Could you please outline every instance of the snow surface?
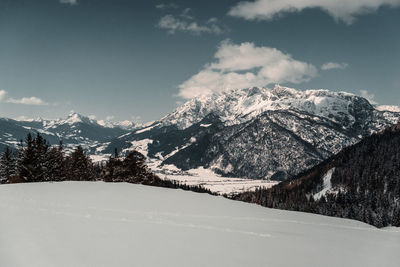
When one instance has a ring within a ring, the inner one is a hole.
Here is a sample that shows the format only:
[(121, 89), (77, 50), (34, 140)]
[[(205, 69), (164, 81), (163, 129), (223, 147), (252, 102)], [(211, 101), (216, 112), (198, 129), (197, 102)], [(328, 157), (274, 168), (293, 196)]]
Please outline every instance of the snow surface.
[(400, 108), (399, 106), (389, 105), (380, 105), (382, 106), (377, 106), (376, 109), (380, 111), (387, 111), (400, 113)]
[(329, 192), (332, 190), (331, 179), (333, 173), (335, 169), (336, 168), (331, 168), (333, 169), (328, 170), (326, 174), (324, 175), (323, 180), (323, 189), (319, 192), (313, 195), (313, 197), (315, 200), (319, 200), (322, 196), (324, 196)]
[(177, 190), (120, 183), (116, 184), (81, 182), (17, 184), (0, 186), (0, 266), (15, 267), (28, 267), (133, 266), (296, 266), (363, 266), (399, 266), (400, 232), (395, 228), (380, 230), (360, 222), (344, 219), (294, 212), (275, 210), (213, 196)]
[(184, 184), (191, 185), (200, 185), (206, 188), (215, 193), (221, 194), (227, 194), (238, 193), (246, 191), (253, 191), (259, 188), (269, 188), (278, 183), (279, 182), (267, 180), (258, 180), (239, 178), (227, 177), (223, 177), (213, 172), (212, 170), (201, 167), (194, 169), (186, 171), (182, 171), (173, 165), (164, 165), (161, 169), (153, 168), (160, 178), (165, 179), (174, 180)]

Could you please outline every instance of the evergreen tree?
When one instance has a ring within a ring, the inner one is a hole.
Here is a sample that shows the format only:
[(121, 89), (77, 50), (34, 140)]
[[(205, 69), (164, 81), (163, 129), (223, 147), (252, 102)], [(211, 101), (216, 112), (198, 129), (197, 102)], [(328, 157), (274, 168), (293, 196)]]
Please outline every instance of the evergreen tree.
[(10, 181), (11, 176), (14, 175), (15, 171), (15, 161), (14, 161), (12, 153), (8, 146), (7, 146), (5, 150), (0, 159), (0, 183), (4, 183)]
[(26, 147), (24, 147), (21, 143), (19, 150), (17, 164), (17, 171), (20, 179), (24, 181), (29, 182), (33, 181), (34, 170), (35, 166), (36, 158), (35, 160), (34, 145), (34, 141), (31, 134), (29, 133), (26, 138), (25, 143), (26, 143)]
[(57, 147), (53, 147), (48, 151), (45, 162), (47, 173), (45, 179), (45, 180), (50, 181), (62, 181), (66, 179), (66, 167), (64, 157), (64, 149), (62, 143), (61, 141)]
[(68, 159), (68, 175), (69, 175), (68, 179), (70, 180), (83, 181), (94, 180), (95, 178), (95, 172), (93, 164), (90, 158), (86, 155), (85, 154), (81, 146), (77, 146)]
[(50, 166), (47, 161), (48, 159), (48, 155), (49, 145), (45, 139), (38, 133), (35, 139), (34, 140), (34, 150), (33, 148), (35, 158), (33, 174), (33, 181), (36, 182), (47, 181), (49, 180), (50, 170), (48, 169)]
[(149, 172), (146, 167), (145, 162), (146, 159), (144, 155), (140, 153), (135, 150), (133, 150), (126, 156), (123, 162), (124, 169), (125, 171), (125, 175), (131, 179), (129, 180), (135, 180), (141, 178), (145, 178), (148, 173), (149, 175)]

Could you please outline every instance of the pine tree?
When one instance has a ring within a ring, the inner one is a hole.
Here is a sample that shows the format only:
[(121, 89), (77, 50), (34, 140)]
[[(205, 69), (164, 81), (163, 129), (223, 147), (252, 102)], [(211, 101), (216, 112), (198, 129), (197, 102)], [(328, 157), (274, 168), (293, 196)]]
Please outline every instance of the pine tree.
[(0, 183), (4, 183), (10, 181), (11, 176), (15, 173), (15, 164), (12, 153), (8, 146), (7, 146), (5, 150), (0, 159)]
[(123, 166), (126, 173), (125, 175), (129, 178), (131, 182), (135, 182), (135, 180), (145, 178), (148, 173), (149, 175), (149, 173), (145, 164), (146, 159), (144, 155), (140, 153), (135, 150), (133, 150), (126, 156), (123, 162)]
[(33, 181), (33, 178), (35, 163), (36, 162), (34, 150), (34, 141), (31, 134), (29, 133), (26, 138), (25, 143), (26, 143), (26, 147), (24, 147), (21, 143), (19, 150), (17, 164), (17, 171), (20, 179), (24, 181), (29, 182)]
[(95, 172), (93, 164), (90, 158), (86, 155), (85, 154), (81, 146), (78, 146), (72, 153), (70, 157), (68, 159), (68, 175), (69, 175), (68, 179), (72, 180), (81, 181), (93, 180), (95, 177)]
[(48, 181), (62, 181), (66, 179), (66, 167), (64, 157), (64, 149), (61, 141), (57, 147), (53, 147), (48, 151), (45, 162), (47, 172), (45, 180)]
[(33, 181), (38, 182), (46, 181), (49, 180), (50, 170), (48, 169), (49, 165), (47, 161), (48, 159), (48, 155), (49, 145), (45, 139), (38, 133), (35, 139), (34, 140), (34, 152), (35, 158), (33, 176)]

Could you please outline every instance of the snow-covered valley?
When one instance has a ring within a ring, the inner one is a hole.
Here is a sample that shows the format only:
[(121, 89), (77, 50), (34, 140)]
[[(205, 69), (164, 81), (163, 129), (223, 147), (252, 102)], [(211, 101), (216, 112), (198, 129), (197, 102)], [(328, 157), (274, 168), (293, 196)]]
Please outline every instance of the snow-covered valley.
[(151, 187), (123, 183), (111, 184), (99, 182), (65, 182), (61, 183), (39, 183), (4, 185), (0, 186), (0, 266), (16, 267), (21, 266), (39, 267), (57, 266), (246, 266), (399, 266), (400, 230), (396, 228), (377, 229), (369, 225), (356, 221), (295, 212), (267, 209), (258, 206), (217, 197), (178, 190)]
[(231, 177), (223, 177), (215, 173), (209, 169), (205, 169), (202, 167), (186, 171), (182, 171), (172, 165), (168, 166), (163, 166), (162, 168), (154, 167), (151, 169), (162, 179), (166, 179), (173, 180), (185, 185), (194, 186), (199, 185), (209, 190), (214, 193), (221, 194), (219, 195), (227, 194), (227, 195), (249, 191), (254, 191), (260, 188), (269, 188), (278, 183), (277, 181), (274, 181), (262, 179), (250, 179)]

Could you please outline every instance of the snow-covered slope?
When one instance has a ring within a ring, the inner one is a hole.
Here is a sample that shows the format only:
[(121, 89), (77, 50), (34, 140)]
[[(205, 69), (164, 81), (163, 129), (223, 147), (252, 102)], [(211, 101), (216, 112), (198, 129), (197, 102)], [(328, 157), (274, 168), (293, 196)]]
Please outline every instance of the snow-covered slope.
[(381, 111), (399, 112), (400, 112), (400, 108), (399, 106), (387, 105), (380, 105), (382, 106), (377, 106), (377, 109)]
[(0, 261), (2, 266), (12, 267), (27, 266), (33, 267), (108, 266), (269, 266), (293, 267), (312, 266), (395, 267), (400, 261), (400, 231), (395, 228), (380, 230), (368, 225), (355, 221), (303, 213), (274, 210), (203, 194), (167, 189), (128, 184), (66, 182), (62, 183), (47, 183), (4, 185), (0, 186)]

